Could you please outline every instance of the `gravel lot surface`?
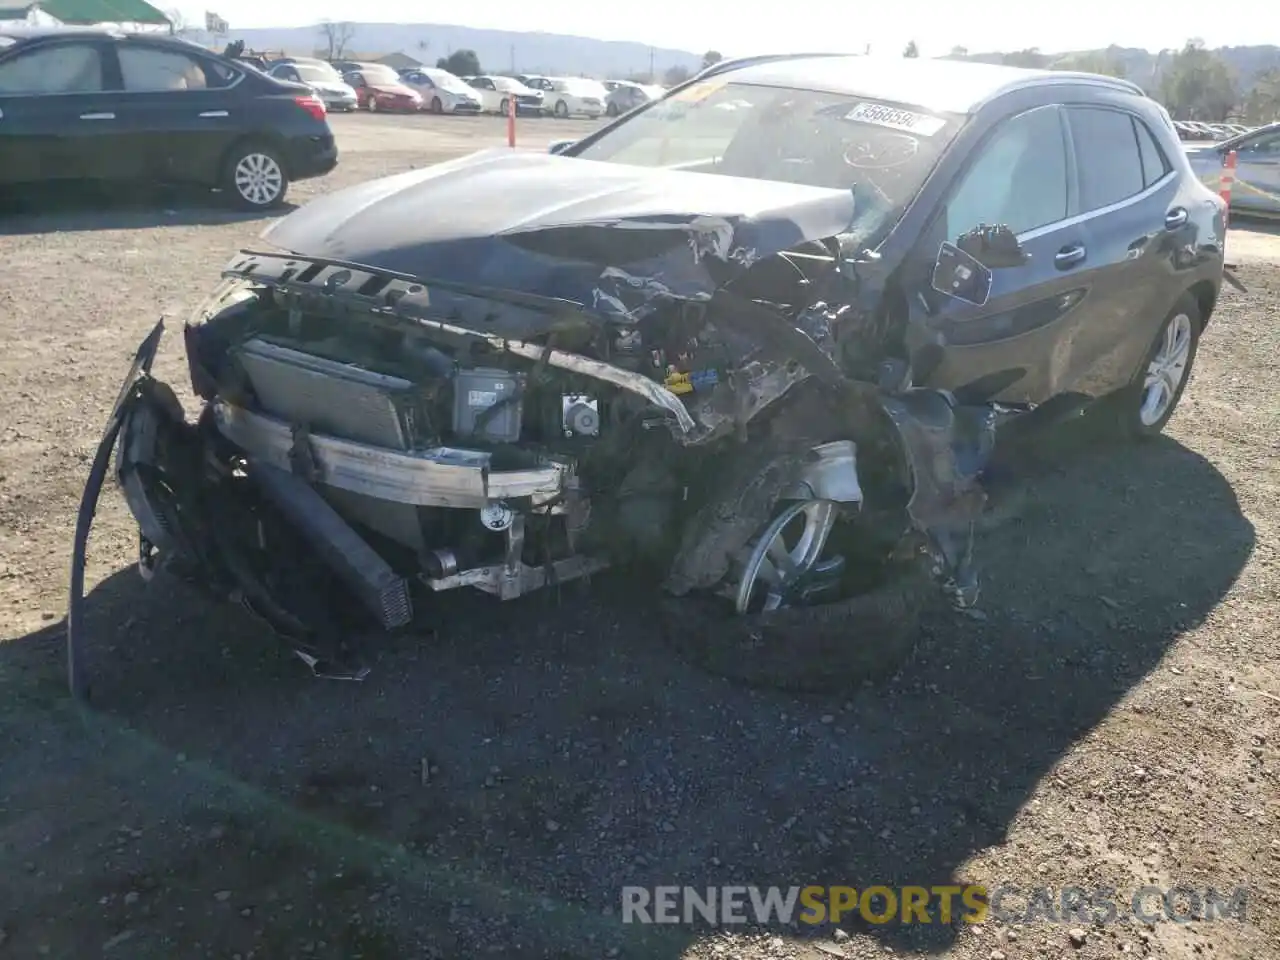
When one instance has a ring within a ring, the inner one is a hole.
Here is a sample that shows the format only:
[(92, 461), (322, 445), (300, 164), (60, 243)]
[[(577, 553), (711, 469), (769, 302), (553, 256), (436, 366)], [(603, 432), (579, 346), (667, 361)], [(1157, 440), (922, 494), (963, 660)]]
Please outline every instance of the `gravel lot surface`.
[[(1250, 295), (1227, 292), (1202, 344), (1193, 380), (1166, 437), (1139, 451), (1068, 442), (1028, 464), (1020, 510), (978, 543), (986, 586), (980, 615), (929, 621), (912, 659), (893, 680), (822, 698), (746, 689), (694, 669), (673, 652), (640, 598), (609, 581), (500, 606), (460, 595), (440, 604), (436, 630), (386, 645), (364, 684), (315, 682), (254, 623), (163, 578), (145, 586), (131, 567), (136, 532), (117, 493), (105, 494), (91, 545), (89, 576), (95, 709), (76, 709), (63, 693), (65, 582), (75, 509), (98, 436), (135, 346), (160, 314), (173, 318), (156, 371), (181, 389), (185, 382), (177, 328), (232, 254), (266, 225), (191, 198), (83, 202), (54, 198), (47, 209), (0, 218), (0, 640), (0, 957), (258, 958), (529, 957), (831, 958), (927, 953), (956, 958), (1276, 957), (1280, 948), (1280, 559), (1280, 234), (1237, 226), (1228, 248)], [(1244, 922), (871, 925), (741, 931), (620, 924), (622, 884), (943, 884), (959, 880), (1022, 888), (1173, 886), (1251, 888)], [(296, 185), (293, 200), (505, 141), (502, 120), (335, 116), (344, 159), (333, 176)], [(580, 134), (590, 123), (521, 122), (522, 146)]]

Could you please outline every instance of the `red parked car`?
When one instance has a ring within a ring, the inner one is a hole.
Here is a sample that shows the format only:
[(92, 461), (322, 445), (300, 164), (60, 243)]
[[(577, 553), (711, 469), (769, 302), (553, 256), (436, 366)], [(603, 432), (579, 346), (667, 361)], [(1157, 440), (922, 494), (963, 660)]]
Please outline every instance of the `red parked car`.
[(356, 91), (358, 106), (369, 111), (414, 112), (422, 109), (423, 102), (419, 93), (403, 83), (392, 68), (382, 65), (370, 64), (344, 74), (344, 80)]

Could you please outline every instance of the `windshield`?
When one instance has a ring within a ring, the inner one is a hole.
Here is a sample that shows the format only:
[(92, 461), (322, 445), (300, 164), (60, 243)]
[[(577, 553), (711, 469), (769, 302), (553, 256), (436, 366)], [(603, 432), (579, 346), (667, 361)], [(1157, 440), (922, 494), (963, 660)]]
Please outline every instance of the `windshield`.
[(334, 83), (343, 83), (341, 76), (333, 68), (326, 65), (295, 63), (293, 66), (302, 80), (313, 82)]
[(859, 96), (729, 82), (718, 78), (691, 85), (664, 100), (652, 104), (571, 154), (582, 159), (707, 173), (855, 191), (862, 211), (877, 210), (886, 219), (912, 199), (961, 125), (962, 118), (870, 101)]

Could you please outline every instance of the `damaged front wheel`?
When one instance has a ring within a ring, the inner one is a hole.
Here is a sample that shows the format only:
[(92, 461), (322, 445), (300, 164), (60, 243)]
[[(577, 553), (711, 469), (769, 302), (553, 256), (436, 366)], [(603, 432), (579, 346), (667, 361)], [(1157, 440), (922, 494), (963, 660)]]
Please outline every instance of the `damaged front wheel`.
[(743, 614), (764, 610), (769, 611), (812, 601), (820, 593), (837, 584), (844, 565), (843, 557), (826, 557), (827, 545), (838, 516), (839, 505), (829, 500), (813, 499), (792, 503), (786, 506), (749, 548), (742, 563), (734, 596), (736, 613)]
[(748, 684), (804, 691), (846, 690), (895, 671), (913, 648), (921, 613), (940, 595), (919, 556), (896, 553), (860, 515), (861, 491), (857, 482), (853, 443), (819, 443), (808, 450), (765, 442), (745, 450), (718, 474), (724, 479), (687, 525), (685, 541), (669, 576), (663, 610), (666, 638), (680, 654), (705, 670)]

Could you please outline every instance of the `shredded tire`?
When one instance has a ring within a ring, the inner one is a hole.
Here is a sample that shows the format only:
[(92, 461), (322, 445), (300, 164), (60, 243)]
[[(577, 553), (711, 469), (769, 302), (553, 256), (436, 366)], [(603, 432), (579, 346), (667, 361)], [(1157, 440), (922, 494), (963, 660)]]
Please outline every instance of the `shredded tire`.
[(895, 673), (914, 649), (923, 612), (941, 603), (940, 593), (918, 561), (889, 568), (887, 581), (865, 593), (832, 603), (737, 617), (726, 608), (727, 602), (713, 597), (665, 598), (661, 612), (664, 637), (678, 654), (702, 669), (749, 686), (774, 688), (794, 692), (830, 693), (851, 692), (863, 683), (879, 680)]

